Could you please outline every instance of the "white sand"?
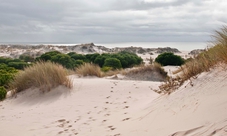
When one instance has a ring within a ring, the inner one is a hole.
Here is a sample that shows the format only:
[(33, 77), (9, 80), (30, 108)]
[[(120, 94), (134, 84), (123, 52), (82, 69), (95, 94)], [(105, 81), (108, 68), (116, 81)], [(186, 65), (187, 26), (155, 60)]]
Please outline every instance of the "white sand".
[(79, 78), (72, 76), (74, 83), (74, 87), (70, 92), (65, 90), (65, 88), (60, 87), (47, 94), (40, 94), (35, 90), (29, 90), (18, 94), (16, 98), (8, 99), (0, 103), (0, 134), (6, 136), (13, 136), (17, 135), (30, 136), (53, 136), (57, 135), (66, 136), (74, 135), (85, 136), (227, 136), (227, 84), (227, 71), (221, 68), (217, 68), (210, 72), (201, 74), (197, 79), (193, 80), (193, 86), (186, 84), (177, 91), (170, 95), (162, 96), (156, 94), (153, 90), (158, 88), (159, 82), (137, 81), (114, 80), (94, 78)]

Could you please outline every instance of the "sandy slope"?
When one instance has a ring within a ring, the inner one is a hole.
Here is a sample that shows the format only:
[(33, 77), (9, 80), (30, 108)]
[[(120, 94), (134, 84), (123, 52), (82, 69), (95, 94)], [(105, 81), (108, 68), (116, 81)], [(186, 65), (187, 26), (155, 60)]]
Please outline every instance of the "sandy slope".
[(115, 80), (92, 78), (79, 78), (72, 76), (74, 83), (74, 89), (65, 92), (65, 88), (60, 87), (47, 94), (40, 94), (35, 90), (29, 90), (20, 94), (15, 98), (8, 99), (0, 103), (0, 134), (7, 136), (21, 135), (26, 136), (53, 136), (57, 135), (68, 136), (72, 135), (87, 136), (223, 136), (227, 135), (227, 84), (227, 71), (221, 68), (217, 68), (210, 72), (201, 74), (197, 79), (193, 80), (193, 86), (187, 83), (174, 93), (168, 96), (160, 96), (152, 90), (157, 88), (160, 82), (136, 81)]

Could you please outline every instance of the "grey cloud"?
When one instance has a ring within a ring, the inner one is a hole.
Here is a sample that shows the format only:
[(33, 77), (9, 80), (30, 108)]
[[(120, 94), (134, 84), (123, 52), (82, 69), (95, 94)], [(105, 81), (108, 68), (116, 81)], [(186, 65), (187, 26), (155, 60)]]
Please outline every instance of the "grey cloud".
[(207, 0), (202, 1), (194, 0), (174, 0), (169, 2), (165, 2), (161, 0), (159, 2), (155, 1), (133, 0), (99, 0), (95, 1), (89, 0), (32, 0), (4, 0), (0, 4), (0, 42), (21, 41), (29, 42), (30, 41), (77, 42), (114, 42), (149, 41), (205, 41), (209, 39), (209, 36), (212, 31), (224, 24), (227, 18), (225, 14), (227, 11), (224, 5), (227, 4), (224, 0), (218, 2)]

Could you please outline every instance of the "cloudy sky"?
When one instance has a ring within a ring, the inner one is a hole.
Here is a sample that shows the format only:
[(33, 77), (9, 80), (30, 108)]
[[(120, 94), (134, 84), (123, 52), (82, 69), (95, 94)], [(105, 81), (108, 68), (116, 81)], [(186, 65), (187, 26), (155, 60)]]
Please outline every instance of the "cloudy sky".
[(210, 36), (216, 28), (217, 30), (227, 23), (227, 11), (227, 0), (0, 0), (0, 42), (48, 42), (71, 43), (82, 43), (93, 42), (98, 43), (127, 42), (202, 42), (210, 40)]

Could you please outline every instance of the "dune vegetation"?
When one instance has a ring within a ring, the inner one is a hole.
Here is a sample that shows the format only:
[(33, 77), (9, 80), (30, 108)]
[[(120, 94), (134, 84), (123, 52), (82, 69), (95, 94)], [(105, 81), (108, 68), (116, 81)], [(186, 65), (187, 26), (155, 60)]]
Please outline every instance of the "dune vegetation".
[(166, 83), (161, 86), (160, 87), (160, 88), (162, 92), (170, 93), (170, 92), (175, 90), (176, 89), (184, 83), (184, 81), (189, 80), (193, 78), (197, 78), (198, 75), (203, 72), (208, 71), (212, 68), (213, 68), (219, 64), (227, 64), (227, 26), (223, 26), (220, 30), (216, 30), (213, 36), (214, 40), (211, 44), (212, 46), (208, 48), (203, 52), (188, 61), (186, 61), (184, 65), (183, 64), (177, 72), (181, 72), (178, 77), (174, 78), (170, 78)]
[(139, 80), (156, 81), (166, 81), (166, 80), (168, 76), (167, 77), (167, 72), (165, 72), (165, 71), (159, 63), (152, 63), (154, 64), (146, 65), (142, 65), (138, 67), (135, 67), (135, 68), (128, 71), (123, 74), (127, 77), (126, 78), (135, 80)]
[(77, 74), (81, 76), (91, 76), (102, 77), (102, 73), (101, 69), (98, 65), (90, 63), (86, 63), (82, 65), (81, 65), (75, 69), (76, 73)]
[(19, 92), (27, 89), (33, 87), (39, 88), (41, 91), (46, 92), (44, 91), (49, 91), (54, 88), (60, 85), (67, 86), (65, 87), (71, 88), (72, 86), (72, 84), (70, 80), (67, 76), (67, 70), (62, 66), (58, 64), (51, 62), (38, 62), (26, 68), (25, 67), (24, 71), (20, 71), (14, 78), (14, 79), (10, 84), (10, 88), (15, 89), (15, 92)]

